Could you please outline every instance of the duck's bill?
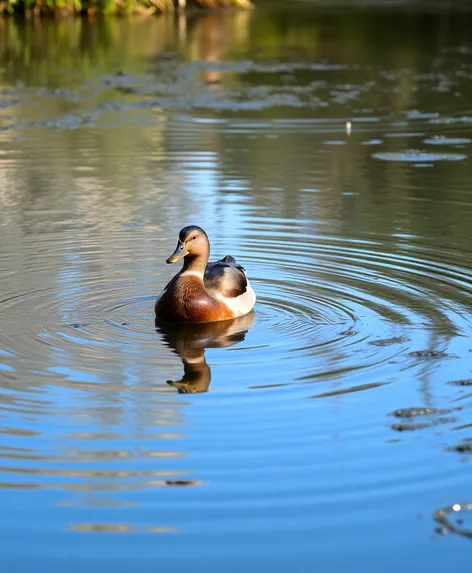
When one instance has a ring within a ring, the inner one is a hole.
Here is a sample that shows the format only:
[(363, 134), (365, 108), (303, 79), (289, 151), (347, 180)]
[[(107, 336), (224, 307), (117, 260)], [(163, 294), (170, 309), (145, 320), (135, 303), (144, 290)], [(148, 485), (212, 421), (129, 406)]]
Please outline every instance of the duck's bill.
[(179, 241), (176, 248), (174, 252), (165, 262), (169, 264), (177, 262), (188, 254), (188, 252), (183, 242)]

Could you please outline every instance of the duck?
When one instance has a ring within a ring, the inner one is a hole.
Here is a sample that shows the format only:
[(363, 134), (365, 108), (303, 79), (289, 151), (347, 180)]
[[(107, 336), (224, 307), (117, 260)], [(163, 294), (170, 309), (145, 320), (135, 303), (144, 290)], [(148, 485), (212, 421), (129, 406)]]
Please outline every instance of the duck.
[(199, 323), (229, 320), (246, 315), (252, 311), (256, 301), (256, 295), (248, 280), (245, 269), (230, 255), (226, 255), (223, 259), (209, 263), (210, 243), (208, 236), (201, 227), (194, 225), (184, 227), (180, 232), (175, 250), (165, 262), (171, 264), (183, 259), (183, 267), (165, 287), (155, 304), (155, 316), (163, 322), (184, 322)]

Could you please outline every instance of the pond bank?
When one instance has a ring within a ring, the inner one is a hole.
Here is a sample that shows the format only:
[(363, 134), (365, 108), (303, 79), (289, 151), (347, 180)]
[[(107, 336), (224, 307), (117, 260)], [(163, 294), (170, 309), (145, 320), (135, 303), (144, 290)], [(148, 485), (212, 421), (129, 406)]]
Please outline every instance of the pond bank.
[(50, 0), (24, 0), (19, 2), (15, 0), (7, 0), (0, 4), (3, 14), (31, 16), (60, 16), (78, 14), (116, 14), (120, 15), (131, 14), (139, 14), (148, 15), (159, 13), (185, 10), (190, 8), (215, 9), (227, 8), (250, 9), (254, 5), (248, 0)]

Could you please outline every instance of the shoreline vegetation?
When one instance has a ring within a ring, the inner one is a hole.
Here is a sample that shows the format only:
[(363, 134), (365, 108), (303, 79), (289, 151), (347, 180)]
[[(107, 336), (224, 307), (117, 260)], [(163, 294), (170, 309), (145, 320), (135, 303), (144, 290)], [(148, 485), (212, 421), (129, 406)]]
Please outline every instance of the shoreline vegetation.
[(213, 9), (220, 8), (228, 8), (249, 9), (254, 7), (250, 0), (0, 0), (0, 10), (3, 15), (22, 15), (27, 17), (38, 16), (54, 16), (89, 14), (115, 14), (119, 15), (134, 14), (149, 15), (157, 13), (180, 11), (193, 8)]

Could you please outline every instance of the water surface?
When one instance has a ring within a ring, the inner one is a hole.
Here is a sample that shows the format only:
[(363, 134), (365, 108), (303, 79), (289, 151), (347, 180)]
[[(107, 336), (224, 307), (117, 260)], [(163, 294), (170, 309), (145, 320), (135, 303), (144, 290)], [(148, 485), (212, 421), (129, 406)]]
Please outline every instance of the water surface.
[[(2, 21), (0, 40), (0, 482), (2, 561), (9, 573), (64, 569), (72, 573), (97, 570), (256, 571), (379, 571), (411, 571), (412, 562), (431, 572), (463, 567), (470, 551), (472, 492), (470, 485), (472, 355), (471, 272), (472, 13), (459, 7), (428, 9), (416, 5), (358, 9), (264, 7), (251, 13), (226, 12), (135, 20), (34, 22)], [(179, 230), (187, 224), (200, 224), (210, 235), (213, 258), (233, 254), (245, 267), (259, 298), (254, 313), (234, 323), (181, 328), (155, 328), (153, 301), (177, 268), (163, 262), (174, 248)]]

